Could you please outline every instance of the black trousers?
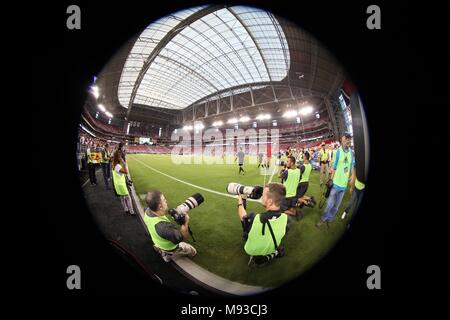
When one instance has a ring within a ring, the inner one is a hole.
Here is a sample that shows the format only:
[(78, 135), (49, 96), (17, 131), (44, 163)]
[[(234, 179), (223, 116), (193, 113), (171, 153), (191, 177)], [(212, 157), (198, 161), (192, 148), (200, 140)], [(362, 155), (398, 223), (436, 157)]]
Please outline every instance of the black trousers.
[(88, 163), (88, 165), (89, 179), (91, 184), (97, 183), (95, 172), (96, 168), (96, 164), (92, 163)]
[(107, 163), (101, 163), (101, 164), (105, 186), (108, 186), (108, 179), (110, 178), (111, 174), (110, 166), (109, 162)]

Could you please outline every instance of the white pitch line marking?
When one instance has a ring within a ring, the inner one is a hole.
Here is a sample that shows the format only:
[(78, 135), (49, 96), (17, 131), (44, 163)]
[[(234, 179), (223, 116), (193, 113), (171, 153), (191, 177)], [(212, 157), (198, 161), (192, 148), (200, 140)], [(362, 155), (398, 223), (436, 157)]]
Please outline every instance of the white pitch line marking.
[[(134, 158), (130, 158), (130, 160), (132, 160), (136, 161), (140, 163), (146, 167), (154, 171), (171, 179), (190, 186), (215, 194), (228, 197), (235, 199), (237, 199), (237, 196), (224, 193), (220, 192), (210, 189), (199, 186), (171, 176), (152, 167), (148, 165), (140, 160)], [(247, 201), (258, 202), (259, 202), (259, 200), (251, 199), (247, 199)]]

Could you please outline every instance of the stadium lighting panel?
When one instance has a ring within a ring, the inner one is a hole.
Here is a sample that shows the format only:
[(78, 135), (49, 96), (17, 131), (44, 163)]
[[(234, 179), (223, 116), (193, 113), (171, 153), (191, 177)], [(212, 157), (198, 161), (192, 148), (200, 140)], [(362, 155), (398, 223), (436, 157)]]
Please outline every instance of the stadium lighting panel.
[(230, 124), (234, 124), (238, 122), (238, 119), (236, 118), (232, 118), (228, 120), (227, 123)]
[(239, 121), (242, 122), (247, 122), (251, 119), (247, 116), (244, 116), (240, 118)]
[(266, 120), (271, 119), (271, 115), (269, 114), (259, 114), (256, 118), (256, 120)]
[(98, 98), (100, 94), (99, 95), (99, 90), (98, 86), (92, 86), (91, 88), (91, 92), (94, 96), (97, 100)]
[(213, 128), (214, 127), (218, 127), (223, 125), (223, 122), (221, 121), (216, 121), (212, 123)]
[(290, 111), (286, 111), (283, 115), (284, 118), (291, 118), (296, 117), (298, 113), (296, 112), (298, 111), (292, 110), (288, 110)]
[(307, 106), (299, 110), (299, 114), (303, 115), (307, 115), (312, 113), (313, 111), (313, 107), (309, 106)]

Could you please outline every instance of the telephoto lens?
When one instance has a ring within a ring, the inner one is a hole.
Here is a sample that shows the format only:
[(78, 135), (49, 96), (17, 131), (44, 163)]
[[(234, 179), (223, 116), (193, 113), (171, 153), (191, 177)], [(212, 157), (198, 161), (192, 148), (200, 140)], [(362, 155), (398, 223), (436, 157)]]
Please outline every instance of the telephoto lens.
[(236, 195), (244, 195), (252, 199), (259, 199), (262, 195), (263, 191), (263, 187), (259, 186), (249, 187), (251, 186), (244, 186), (238, 183), (229, 183), (226, 189), (228, 193)]
[(176, 207), (169, 210), (169, 214), (173, 217), (176, 222), (181, 225), (185, 223), (185, 216), (189, 210), (193, 209), (197, 207), (202, 203), (204, 202), (204, 199), (202, 195), (198, 193), (197, 193), (186, 199), (183, 203)]
[(191, 209), (195, 208), (205, 201), (202, 195), (198, 193), (196, 193), (190, 197), (184, 202), (189, 208), (190, 209)]

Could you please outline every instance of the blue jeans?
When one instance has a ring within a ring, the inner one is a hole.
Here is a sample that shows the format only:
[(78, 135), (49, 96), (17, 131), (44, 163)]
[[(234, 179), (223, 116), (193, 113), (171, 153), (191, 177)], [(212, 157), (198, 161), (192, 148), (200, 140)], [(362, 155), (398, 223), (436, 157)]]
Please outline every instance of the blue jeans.
[(345, 190), (339, 190), (337, 189), (333, 186), (330, 193), (329, 197), (327, 201), (327, 205), (324, 211), (321, 219), (324, 221), (331, 222), (333, 219), (338, 210), (343, 198), (344, 194), (345, 194)]

